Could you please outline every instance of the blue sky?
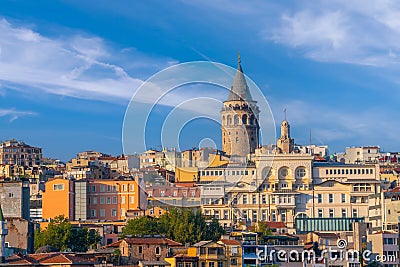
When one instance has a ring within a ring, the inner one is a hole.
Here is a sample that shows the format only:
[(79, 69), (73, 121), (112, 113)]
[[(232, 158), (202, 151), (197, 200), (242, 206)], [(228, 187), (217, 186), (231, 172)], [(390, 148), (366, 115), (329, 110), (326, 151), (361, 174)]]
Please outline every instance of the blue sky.
[[(15, 138), (43, 148), (45, 156), (67, 160), (80, 151), (91, 149), (113, 154), (122, 153), (122, 126), (126, 107), (138, 87), (152, 75), (174, 64), (200, 60), (210, 60), (236, 67), (237, 49), (241, 50), (243, 70), (259, 87), (264, 94), (278, 123), (284, 118), (282, 110), (286, 107), (293, 135), (297, 143), (308, 144), (310, 127), (313, 134), (313, 143), (329, 145), (331, 152), (343, 151), (346, 146), (379, 145), (386, 151), (400, 150), (400, 127), (397, 122), (400, 112), (398, 107), (399, 99), (400, 4), (396, 1), (355, 1), (336, 0), (332, 1), (161, 1), (11, 1), (1, 0), (0, 21), (0, 140)], [(211, 136), (220, 145), (219, 125), (200, 121), (186, 125), (180, 141), (182, 149), (197, 146), (200, 139)]]

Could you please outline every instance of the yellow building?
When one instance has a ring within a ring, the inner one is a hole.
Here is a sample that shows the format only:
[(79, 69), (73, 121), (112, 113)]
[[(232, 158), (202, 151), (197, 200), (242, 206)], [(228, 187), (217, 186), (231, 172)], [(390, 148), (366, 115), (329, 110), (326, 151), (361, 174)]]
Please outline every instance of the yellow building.
[(225, 246), (225, 251), (227, 259), (227, 266), (235, 267), (236, 266), (242, 266), (242, 248), (241, 244), (242, 243), (237, 240), (226, 239), (222, 239), (217, 242), (217, 243)]
[(187, 255), (191, 257), (199, 257), (199, 267), (228, 267), (228, 258), (225, 250), (225, 246), (212, 241), (201, 241), (188, 248), (188, 252)]
[(10, 178), (17, 177), (25, 175), (25, 171), (24, 166), (19, 165), (7, 164), (0, 164), (0, 178)]

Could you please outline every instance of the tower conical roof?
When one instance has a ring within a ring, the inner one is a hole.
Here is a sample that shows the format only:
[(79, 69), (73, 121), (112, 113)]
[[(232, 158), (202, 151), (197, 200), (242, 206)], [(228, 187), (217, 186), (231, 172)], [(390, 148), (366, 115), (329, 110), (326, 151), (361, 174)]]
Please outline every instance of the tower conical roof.
[(0, 221), (5, 221), (2, 210), (1, 205), (0, 206)]
[(240, 53), (238, 56), (238, 66), (236, 74), (234, 78), (233, 84), (231, 87), (230, 94), (228, 98), (228, 101), (237, 100), (252, 101), (252, 98), (242, 69), (241, 64)]

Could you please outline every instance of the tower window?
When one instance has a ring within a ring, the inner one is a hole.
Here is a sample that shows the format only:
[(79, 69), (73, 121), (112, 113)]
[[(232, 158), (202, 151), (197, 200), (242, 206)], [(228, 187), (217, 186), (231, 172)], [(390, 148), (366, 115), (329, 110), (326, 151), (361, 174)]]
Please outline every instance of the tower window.
[(254, 124), (254, 116), (253, 114), (250, 118), (249, 124), (252, 125)]
[(228, 125), (232, 125), (232, 117), (231, 116), (227, 116), (227, 123)]
[(247, 115), (243, 115), (242, 118), (242, 122), (243, 124), (247, 124)]
[(236, 143), (240, 142), (239, 141), (239, 138), (237, 136), (236, 138)]
[(238, 115), (235, 115), (234, 118), (234, 124), (237, 125), (239, 124), (239, 119)]

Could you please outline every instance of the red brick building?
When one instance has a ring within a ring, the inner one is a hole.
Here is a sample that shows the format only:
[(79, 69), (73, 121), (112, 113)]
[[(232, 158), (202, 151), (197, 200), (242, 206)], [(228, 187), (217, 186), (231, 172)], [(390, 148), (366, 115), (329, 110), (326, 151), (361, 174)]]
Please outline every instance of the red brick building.
[(126, 238), (120, 242), (120, 249), (122, 258), (125, 263), (131, 263), (136, 264), (140, 261), (160, 261), (165, 259), (163, 258), (169, 257), (173, 248), (177, 248), (182, 247), (182, 244), (161, 236), (144, 236), (138, 237)]

